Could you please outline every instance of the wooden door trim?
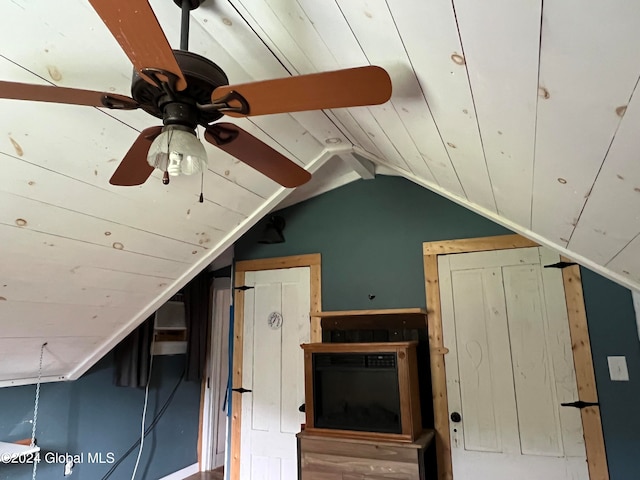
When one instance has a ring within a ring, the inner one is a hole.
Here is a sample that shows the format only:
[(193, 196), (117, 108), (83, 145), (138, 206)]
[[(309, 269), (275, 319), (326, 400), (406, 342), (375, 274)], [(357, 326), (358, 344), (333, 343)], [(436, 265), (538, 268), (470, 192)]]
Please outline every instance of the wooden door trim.
[(318, 254), (308, 254), (291, 256), (239, 261), (235, 263), (235, 271), (239, 272), (269, 270), (310, 266), (320, 266), (321, 262), (321, 254), (317, 253)]
[[(598, 399), (592, 355), (586, 315), (580, 270), (578, 264), (562, 269), (563, 279), (574, 361), (579, 400), (587, 402), (598, 402)], [(582, 408), (581, 412), (590, 480), (609, 480), (608, 467), (605, 448), (600, 411), (598, 406)], [(561, 257), (561, 261), (570, 262), (569, 258)]]
[[(438, 269), (438, 255), (532, 247), (538, 247), (538, 244), (519, 235), (506, 235), (500, 236), (431, 242), (423, 242), (423, 257), (427, 303), (434, 418), (436, 434), (436, 446), (439, 480), (453, 480), (445, 364), (445, 355), (448, 351), (443, 343), (440, 292)], [(577, 389), (581, 400), (597, 402), (597, 393), (579, 266), (575, 265), (562, 270), (576, 376)], [(581, 410), (588, 467), (590, 480), (608, 480), (609, 476), (599, 407), (589, 407)]]
[(459, 253), (467, 253), (485, 251), (532, 247), (537, 247), (540, 245), (520, 235), (503, 235), (505, 236), (483, 237), (423, 243), (423, 255), (441, 255)]
[[(300, 267), (310, 267), (310, 305), (311, 311), (321, 311), (321, 254), (309, 254), (293, 256), (241, 261), (235, 262), (234, 286), (236, 287), (244, 285), (246, 272), (253, 271), (273, 270)], [(232, 384), (233, 388), (242, 388), (243, 360), (244, 303), (244, 291), (234, 289), (234, 314), (233, 323), (234, 333), (232, 366), (233, 370)], [(229, 477), (232, 480), (239, 480), (240, 466), (242, 394), (237, 392), (232, 392), (232, 406)], [(310, 332), (313, 336), (313, 323)]]

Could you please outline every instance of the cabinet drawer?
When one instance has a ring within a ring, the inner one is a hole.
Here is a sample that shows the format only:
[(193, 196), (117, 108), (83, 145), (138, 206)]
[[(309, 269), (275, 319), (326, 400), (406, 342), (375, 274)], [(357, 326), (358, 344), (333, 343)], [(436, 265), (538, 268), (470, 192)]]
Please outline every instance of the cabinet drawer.
[(301, 460), (301, 466), (303, 471), (312, 472), (351, 475), (351, 478), (342, 476), (332, 477), (347, 480), (358, 480), (362, 475), (367, 474), (362, 478), (371, 479), (375, 479), (379, 478), (386, 479), (390, 478), (397, 479), (417, 479), (419, 476), (419, 470), (417, 458), (412, 462), (398, 462), (381, 459), (374, 457), (368, 458), (310, 452), (303, 452)]
[(301, 480), (425, 480), (425, 449), (431, 445), (434, 435), (433, 431), (426, 431), (416, 442), (408, 443), (383, 442), (350, 438), (340, 438), (316, 435), (305, 432), (298, 434), (299, 462), (299, 470), (301, 474)]
[(388, 476), (383, 476), (364, 474), (351, 474), (347, 473), (338, 478), (341, 480), (415, 480), (419, 477), (413, 475), (395, 474), (395, 473)]
[(363, 458), (368, 459), (373, 458), (386, 461), (399, 462), (416, 463), (418, 454), (417, 449), (383, 444), (379, 445), (363, 443), (348, 442), (338, 440), (314, 438), (301, 439), (301, 451), (308, 453), (318, 453), (330, 455), (337, 455), (347, 457)]
[(382, 476), (370, 474), (332, 472), (314, 472), (302, 471), (302, 475), (301, 480), (416, 480), (417, 477), (413, 476), (407, 476), (400, 474), (393, 474)]

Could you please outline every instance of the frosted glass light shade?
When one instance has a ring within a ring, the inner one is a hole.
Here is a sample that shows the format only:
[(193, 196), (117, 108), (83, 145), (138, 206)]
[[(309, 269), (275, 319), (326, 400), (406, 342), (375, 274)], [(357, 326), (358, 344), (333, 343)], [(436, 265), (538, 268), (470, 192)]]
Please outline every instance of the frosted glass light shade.
[(184, 128), (179, 126), (168, 126), (163, 128), (162, 132), (152, 143), (148, 151), (147, 160), (149, 165), (162, 171), (167, 171), (171, 176), (196, 174), (206, 169), (208, 161), (205, 149), (193, 131)]

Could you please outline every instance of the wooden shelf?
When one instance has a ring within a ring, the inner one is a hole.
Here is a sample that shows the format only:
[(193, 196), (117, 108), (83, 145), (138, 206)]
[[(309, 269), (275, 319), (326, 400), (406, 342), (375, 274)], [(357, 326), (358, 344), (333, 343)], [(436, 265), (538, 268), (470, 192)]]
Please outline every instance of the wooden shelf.
[(382, 327), (386, 329), (421, 329), (427, 327), (427, 313), (426, 309), (420, 308), (406, 308), (401, 309), (358, 310), (342, 311), (312, 312), (311, 317), (319, 320), (322, 330), (365, 330), (369, 329), (374, 330)]
[(402, 309), (385, 309), (363, 310), (334, 311), (316, 312), (311, 312), (311, 317), (329, 318), (330, 317), (346, 317), (374, 315), (378, 316), (383, 315), (427, 315), (427, 310), (422, 308), (406, 308)]
[(352, 353), (381, 352), (401, 350), (409, 346), (418, 346), (418, 341), (404, 341), (402, 342), (379, 342), (357, 343), (321, 343), (323, 344), (314, 343), (302, 344), (301, 348), (306, 351), (308, 350), (314, 353)]
[[(430, 445), (434, 438), (436, 432), (432, 429), (424, 429), (419, 437), (414, 442), (407, 442), (387, 441), (379, 439), (366, 439), (354, 437), (333, 437), (338, 441), (346, 443), (368, 444), (380, 447), (416, 448), (415, 449), (424, 448)], [(298, 438), (327, 438), (327, 435), (318, 435), (314, 433), (303, 430), (295, 435)]]

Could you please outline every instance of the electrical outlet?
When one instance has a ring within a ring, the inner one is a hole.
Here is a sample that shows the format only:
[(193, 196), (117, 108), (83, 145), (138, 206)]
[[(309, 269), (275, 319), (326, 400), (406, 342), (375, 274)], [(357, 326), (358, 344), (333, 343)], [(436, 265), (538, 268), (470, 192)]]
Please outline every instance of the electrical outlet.
[(613, 381), (629, 381), (629, 377), (627, 365), (625, 356), (609, 356), (607, 357), (610, 375), (610, 379)]

